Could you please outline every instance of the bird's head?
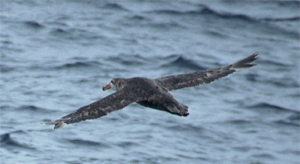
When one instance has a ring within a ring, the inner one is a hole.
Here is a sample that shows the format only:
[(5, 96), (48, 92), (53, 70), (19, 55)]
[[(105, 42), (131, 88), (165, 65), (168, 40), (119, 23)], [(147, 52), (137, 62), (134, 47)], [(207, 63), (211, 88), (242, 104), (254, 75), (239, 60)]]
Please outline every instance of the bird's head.
[(113, 79), (108, 83), (102, 86), (104, 87), (102, 87), (103, 91), (104, 91), (108, 89), (111, 89), (117, 91), (121, 89), (125, 86), (126, 82), (127, 81), (123, 78), (115, 78)]

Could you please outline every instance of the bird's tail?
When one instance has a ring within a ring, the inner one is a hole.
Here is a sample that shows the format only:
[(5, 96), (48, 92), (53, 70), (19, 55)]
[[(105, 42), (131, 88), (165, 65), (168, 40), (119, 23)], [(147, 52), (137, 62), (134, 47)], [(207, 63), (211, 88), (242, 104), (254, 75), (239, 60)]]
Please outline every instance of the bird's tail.
[(180, 115), (185, 117), (189, 115), (188, 110), (188, 106), (184, 105), (185, 104), (180, 104)]
[(185, 117), (189, 115), (188, 110), (188, 106), (187, 106), (183, 104), (178, 103), (178, 105), (177, 103), (174, 107), (173, 105), (172, 108), (167, 108), (167, 111), (173, 114), (175, 114), (179, 116), (183, 116)]

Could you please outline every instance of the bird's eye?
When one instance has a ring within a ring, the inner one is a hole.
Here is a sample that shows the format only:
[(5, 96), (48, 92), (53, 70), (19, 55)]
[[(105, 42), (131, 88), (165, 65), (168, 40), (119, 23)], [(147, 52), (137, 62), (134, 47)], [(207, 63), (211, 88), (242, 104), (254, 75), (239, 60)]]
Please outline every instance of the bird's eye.
[(113, 80), (111, 80), (111, 82), (113, 85), (115, 81)]

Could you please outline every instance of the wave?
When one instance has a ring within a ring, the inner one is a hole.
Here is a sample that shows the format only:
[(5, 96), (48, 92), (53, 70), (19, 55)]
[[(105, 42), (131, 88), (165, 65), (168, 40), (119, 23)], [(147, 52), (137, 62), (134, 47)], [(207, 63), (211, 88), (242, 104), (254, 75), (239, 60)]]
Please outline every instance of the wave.
[(256, 22), (257, 20), (253, 18), (243, 14), (239, 14), (225, 13), (226, 12), (221, 13), (214, 10), (205, 5), (199, 5), (200, 7), (199, 9), (188, 11), (182, 11), (166, 9), (150, 11), (149, 13), (162, 14), (177, 16), (201, 16), (205, 15), (206, 16), (210, 16), (222, 18), (227, 19), (238, 19), (252, 22), (254, 21)]
[(229, 120), (225, 122), (231, 124), (244, 125), (248, 125), (252, 123), (253, 123), (253, 122), (249, 120), (239, 119), (235, 119), (233, 120)]
[(268, 80), (265, 81), (268, 82), (276, 86), (283, 87), (288, 87), (299, 88), (300, 86), (299, 82), (293, 79), (288, 77), (283, 77), (285, 78), (280, 79), (282, 78), (277, 79), (279, 78)]
[(23, 147), (22, 145), (12, 139), (11, 138), (9, 133), (5, 133), (5, 134), (0, 135), (0, 140), (1, 146), (6, 145), (16, 146), (19, 147)]
[(261, 18), (260, 20), (264, 21), (275, 22), (281, 22), (290, 21), (288, 22), (293, 21), (299, 21), (300, 19), (300, 17), (299, 16), (295, 16), (293, 17), (279, 18)]
[(39, 113), (40, 114), (49, 113), (56, 112), (53, 110), (47, 109), (39, 107), (32, 105), (23, 105), (16, 107), (4, 105), (2, 105), (1, 107), (0, 105), (0, 109), (4, 111), (10, 111), (14, 110), (18, 112), (34, 112), (35, 114)]
[(86, 146), (93, 147), (97, 146), (95, 147), (106, 148), (110, 148), (111, 146), (107, 144), (99, 142), (85, 140), (79, 139), (67, 139), (67, 141), (73, 144), (79, 145), (82, 146)]
[(300, 112), (296, 112), (284, 119), (282, 119), (275, 121), (275, 123), (281, 125), (285, 126), (289, 126), (300, 127)]
[[(25, 70), (34, 71), (48, 71), (66, 70), (71, 70), (73, 69), (77, 71), (88, 69), (90, 69), (97, 70), (94, 68), (99, 68), (104, 65), (103, 64), (103, 63), (96, 61), (83, 61), (87, 59), (80, 59), (73, 61), (75, 60), (71, 59), (70, 60), (63, 63), (62, 63), (59, 61), (53, 61), (50, 63), (42, 63), (31, 65), (27, 65), (23, 67), (12, 67), (8, 65), (0, 64), (0, 72), (3, 73), (7, 73), (19, 71), (27, 71)], [(41, 75), (38, 77), (51, 77), (48, 75)]]
[(290, 37), (298, 40), (300, 35), (298, 31), (291, 31), (285, 28), (280, 27), (276, 24), (275, 24), (271, 22), (283, 21), (298, 22), (300, 18), (299, 16), (290, 17), (284, 18), (260, 18), (251, 16), (244, 14), (225, 12), (223, 12), (217, 11), (207, 6), (203, 5), (199, 5), (199, 8), (194, 10), (188, 11), (181, 11), (168, 9), (156, 10), (148, 12), (148, 13), (152, 13), (162, 15), (166, 15), (176, 17), (202, 18), (216, 21), (216, 23), (222, 20), (226, 21), (227, 20), (234, 21), (234, 24), (244, 26), (248, 28), (245, 24), (246, 23), (256, 27), (256, 28), (266, 32), (266, 33), (282, 35)]
[(215, 38), (223, 38), (221, 39), (229, 38), (229, 35), (226, 34), (221, 31), (217, 31), (212, 29), (207, 29), (209, 30), (206, 30), (205, 34), (209, 35)]
[(277, 67), (283, 67), (292, 68), (293, 66), (289, 64), (283, 63), (285, 61), (275, 60), (277, 61), (273, 60), (267, 60), (261, 59), (258, 61), (262, 64), (267, 65), (271, 65)]
[(276, 111), (292, 112), (298, 112), (287, 108), (286, 108), (271, 104), (264, 102), (261, 103), (258, 103), (253, 105), (247, 106), (247, 108), (254, 109), (270, 109)]
[[(248, 80), (252, 82), (264, 83), (271, 84), (277, 87), (297, 88), (299, 88), (300, 86), (299, 82), (295, 79), (291, 77), (281, 77), (283, 78), (262, 77), (256, 73), (250, 73), (244, 76), (248, 79), (246, 80)], [(291, 96), (297, 97), (300, 95), (292, 95)]]
[(130, 147), (139, 146), (139, 144), (135, 142), (126, 141), (122, 141), (124, 142), (117, 143), (117, 147), (118, 146), (122, 148), (129, 148)]
[(1, 63), (0, 66), (0, 72), (3, 73), (7, 73), (15, 70), (15, 68), (13, 67), (8, 66)]
[(149, 59), (147, 59), (137, 54), (133, 55), (129, 55), (119, 54), (121, 55), (106, 58), (106, 59), (104, 60), (109, 61), (116, 63), (119, 63), (123, 65), (129, 66), (133, 65), (131, 66), (141, 65), (145, 64)]
[(64, 29), (60, 28), (56, 28), (52, 29), (50, 33), (54, 35), (68, 34), (68, 31)]
[(65, 69), (73, 69), (77, 68), (75, 69), (80, 68), (90, 68), (99, 67), (97, 66), (101, 65), (101, 63), (96, 61), (75, 61), (66, 63), (56, 66), (52, 66), (51, 68), (56, 69), (60, 69), (58, 70)]
[(226, 12), (221, 13), (211, 9), (209, 7), (205, 6), (202, 6), (204, 7), (200, 10), (200, 14), (215, 16), (220, 18), (229, 19), (237, 19), (246, 21), (251, 22), (257, 22), (257, 20), (249, 16), (243, 14), (239, 14), (225, 13)]
[(267, 113), (269, 115), (275, 114), (279, 116), (280, 115), (279, 120), (278, 118), (272, 121), (276, 126), (280, 125), (281, 126), (285, 126), (300, 127), (300, 111), (295, 110), (286, 108), (276, 105), (268, 103), (262, 102), (264, 103), (259, 103), (245, 107), (251, 109), (252, 109), (262, 114), (266, 114)]
[(161, 29), (168, 30), (172, 28), (183, 28), (183, 26), (176, 22), (172, 21), (173, 22), (161, 22), (149, 23), (145, 25), (148, 27), (149, 27)]
[(300, 112), (296, 110), (286, 108), (272, 104), (264, 102), (260, 103), (258, 103), (253, 105), (247, 106), (246, 107), (246, 108), (251, 109), (258, 109), (259, 111), (263, 111), (267, 112), (272, 111), (276, 113), (283, 112), (291, 113), (300, 114)]
[(157, 125), (161, 127), (163, 127), (171, 131), (179, 131), (187, 134), (191, 133), (195, 133), (199, 135), (203, 135), (203, 133), (206, 129), (201, 126), (190, 124), (192, 123), (185, 123), (181, 124), (173, 123), (167, 122), (169, 123), (164, 124), (150, 123), (153, 125)]
[(282, 126), (289, 126), (300, 127), (300, 120), (299, 122), (300, 118), (297, 119), (299, 120), (290, 121), (292, 120), (278, 120), (273, 122), (276, 124)]
[(51, 113), (55, 111), (39, 107), (32, 105), (23, 105), (18, 107), (17, 106), (16, 110), (23, 111), (31, 112), (38, 113), (36, 112), (41, 113)]
[(35, 149), (31, 147), (24, 144), (20, 144), (20, 143), (14, 140), (10, 137), (10, 133), (7, 133), (0, 135), (0, 146), (3, 147), (8, 147), (21, 148), (30, 149), (34, 150)]
[(261, 154), (257, 154), (251, 155), (255, 158), (266, 160), (266, 159), (270, 160), (274, 160), (278, 159), (274, 156), (268, 153), (259, 153)]
[(193, 61), (186, 58), (180, 55), (171, 55), (169, 56), (164, 58), (161, 60), (165, 60), (169, 62), (162, 65), (160, 66), (163, 67), (174, 67), (186, 69), (193, 70), (203, 70), (208, 69), (199, 65)]
[(95, 64), (100, 64), (96, 62), (92, 62), (88, 61), (88, 62), (77, 61), (72, 63), (67, 63), (57, 67), (55, 68), (63, 68), (61, 69), (66, 68), (71, 68), (86, 67), (90, 67), (94, 65)]
[(101, 8), (108, 9), (116, 10), (123, 11), (127, 11), (129, 10), (119, 4), (115, 3), (108, 3), (106, 4)]
[(70, 40), (74, 41), (78, 41), (79, 43), (83, 43), (83, 45), (89, 45), (93, 44), (92, 41), (100, 39), (102, 40), (105, 38), (99, 34), (89, 31), (89, 29), (85, 28), (71, 27), (73, 28), (68, 27), (64, 27), (64, 28), (61, 27), (49, 29), (49, 33), (51, 37), (55, 37), (56, 38)]
[(131, 20), (136, 21), (145, 21), (145, 20), (149, 21), (151, 19), (149, 19), (144, 16), (138, 15), (134, 15), (128, 18)]
[(134, 15), (132, 16), (126, 16), (124, 20), (123, 22), (122, 20), (122, 25), (124, 25), (130, 27), (134, 24), (136, 24), (144, 28), (151, 28), (165, 30), (170, 30), (175, 28), (176, 29), (184, 29), (186, 28), (184, 24), (179, 21), (172, 20), (170, 21), (157, 21), (151, 20), (151, 17), (147, 17), (139, 15)]
[(251, 22), (268, 21), (276, 21), (274, 22), (281, 21), (299, 21), (300, 19), (300, 17), (299, 16), (295, 16), (283, 18), (254, 18), (244, 14), (235, 14), (227, 12), (219, 12), (205, 5), (199, 5), (199, 8), (195, 10), (187, 11), (182, 11), (167, 9), (158, 10), (150, 11), (149, 13), (163, 14), (177, 16), (199, 16), (203, 15), (208, 16), (212, 16), (227, 19), (237, 19)]
[(24, 23), (27, 27), (35, 29), (39, 29), (45, 27), (43, 25), (35, 21), (24, 21)]

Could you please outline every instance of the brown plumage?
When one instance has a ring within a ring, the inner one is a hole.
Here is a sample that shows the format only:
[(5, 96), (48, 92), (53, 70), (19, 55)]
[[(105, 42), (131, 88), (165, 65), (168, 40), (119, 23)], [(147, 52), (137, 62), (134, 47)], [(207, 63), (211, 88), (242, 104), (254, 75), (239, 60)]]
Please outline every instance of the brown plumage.
[(123, 108), (131, 103), (136, 102), (141, 105), (152, 108), (168, 112), (180, 116), (188, 116), (188, 107), (180, 103), (176, 100), (173, 97), (168, 91), (189, 87), (196, 86), (204, 83), (208, 83), (232, 73), (240, 69), (247, 68), (254, 66), (255, 64), (250, 63), (257, 59), (257, 58), (258, 52), (252, 55), (235, 63), (226, 66), (204, 71), (197, 71), (189, 73), (169, 76), (153, 79), (140, 77), (128, 78), (115, 78), (111, 80), (111, 82), (104, 85), (103, 90), (111, 89), (116, 90), (116, 92), (106, 97), (86, 106), (80, 108), (74, 112), (67, 115), (55, 121), (46, 124), (55, 124), (55, 129), (60, 128), (65, 124), (69, 124), (86, 120), (87, 119), (95, 119), (105, 115), (113, 111), (118, 110)]

